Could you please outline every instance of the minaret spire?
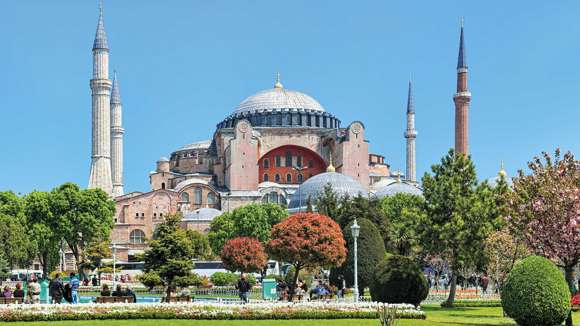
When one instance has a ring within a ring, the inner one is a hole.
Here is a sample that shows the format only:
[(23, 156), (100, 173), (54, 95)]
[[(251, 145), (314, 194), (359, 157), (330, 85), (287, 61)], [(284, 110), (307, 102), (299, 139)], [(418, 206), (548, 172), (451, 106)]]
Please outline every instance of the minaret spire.
[(124, 129), (122, 126), (122, 106), (119, 86), (119, 82), (116, 71), (114, 71), (113, 84), (112, 88), (110, 105), (111, 109), (111, 162), (112, 184), (112, 193), (114, 198), (124, 194), (123, 171), (123, 164), (124, 154), (123, 150), (124, 134)]
[(407, 111), (407, 127), (404, 136), (406, 139), (406, 176), (408, 180), (412, 182), (416, 182), (416, 159), (415, 142), (417, 134), (415, 127), (415, 113), (413, 96), (412, 82), (410, 78), (408, 86)]
[(462, 17), (461, 24), (457, 70), (457, 87), (455, 95), (454, 93), (455, 113), (455, 152), (467, 155), (469, 154), (468, 129), (468, 114), (471, 98), (471, 94), (468, 89), (468, 68), (465, 54), (466, 50), (464, 38), (464, 21)]
[(92, 150), (90, 174), (88, 188), (100, 188), (108, 194), (112, 194), (111, 157), (111, 121), (110, 102), (111, 88), (112, 84), (109, 78), (109, 50), (103, 20), (102, 4), (100, 1), (99, 16), (95, 38), (93, 45), (93, 75), (90, 81), (90, 86), (92, 93)]

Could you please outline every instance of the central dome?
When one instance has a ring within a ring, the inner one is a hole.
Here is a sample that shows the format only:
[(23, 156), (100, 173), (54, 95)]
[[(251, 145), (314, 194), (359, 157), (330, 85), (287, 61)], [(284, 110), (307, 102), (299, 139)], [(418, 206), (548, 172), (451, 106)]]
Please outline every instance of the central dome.
[(325, 110), (318, 101), (307, 95), (297, 91), (284, 89), (278, 78), (273, 89), (269, 89), (261, 91), (247, 98), (238, 105), (234, 112), (234, 115), (257, 112), (270, 111), (290, 110), (305, 111), (310, 110), (312, 111), (325, 112)]

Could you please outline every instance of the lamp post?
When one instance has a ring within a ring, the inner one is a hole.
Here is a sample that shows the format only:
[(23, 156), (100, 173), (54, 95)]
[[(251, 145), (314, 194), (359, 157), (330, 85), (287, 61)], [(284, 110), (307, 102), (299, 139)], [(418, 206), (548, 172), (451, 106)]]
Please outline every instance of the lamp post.
[(358, 269), (357, 262), (358, 264), (357, 249), (357, 239), (359, 235), (360, 230), (360, 226), (357, 223), (357, 221), (355, 217), (353, 225), (350, 227), (354, 241), (354, 290), (353, 288), (354, 302), (358, 302), (359, 298), (358, 279)]
[[(299, 209), (298, 211), (300, 214), (301, 210), (302, 203), (301, 198), (301, 191), (300, 182), (298, 187), (299, 205)], [(301, 167), (297, 166), (295, 166), (291, 167), (300, 174), (303, 171), (309, 168), (306, 166)]]

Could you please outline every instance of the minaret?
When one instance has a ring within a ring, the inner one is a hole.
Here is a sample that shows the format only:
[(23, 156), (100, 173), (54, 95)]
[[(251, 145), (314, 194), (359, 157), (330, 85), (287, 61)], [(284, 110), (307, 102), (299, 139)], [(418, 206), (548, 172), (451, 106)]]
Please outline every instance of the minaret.
[(415, 127), (415, 113), (413, 100), (412, 87), (412, 82), (413, 81), (409, 80), (408, 90), (407, 113), (407, 128), (403, 136), (406, 138), (406, 176), (408, 180), (412, 182), (416, 182), (416, 162), (415, 141), (417, 134)]
[(90, 85), (92, 92), (92, 160), (88, 188), (99, 188), (103, 190), (108, 194), (112, 194), (112, 187), (110, 150), (111, 142), (110, 93), (112, 84), (108, 77), (109, 50), (103, 20), (102, 2), (99, 7), (99, 18), (93, 48), (93, 76), (90, 81)]
[(122, 126), (122, 108), (118, 78), (115, 70), (114, 74), (110, 105), (111, 109), (111, 161), (112, 183), (113, 188), (112, 193), (114, 197), (120, 196), (124, 194), (123, 173), (123, 144), (124, 130)]
[(468, 77), (468, 69), (465, 52), (464, 33), (464, 24), (462, 19), (461, 24), (460, 41), (457, 68), (457, 91), (454, 95), (455, 109), (455, 152), (462, 153), (468, 155), (469, 151), (468, 132), (469, 132), (468, 123), (468, 113), (471, 97), (471, 93), (469, 92), (467, 83)]

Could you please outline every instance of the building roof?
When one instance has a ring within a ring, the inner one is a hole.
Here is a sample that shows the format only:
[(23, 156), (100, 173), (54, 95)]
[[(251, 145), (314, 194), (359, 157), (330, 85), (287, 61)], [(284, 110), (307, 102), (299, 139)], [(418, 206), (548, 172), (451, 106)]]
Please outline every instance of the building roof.
[(310, 110), (322, 112), (325, 112), (325, 110), (318, 101), (308, 95), (297, 91), (285, 89), (278, 78), (273, 88), (261, 91), (247, 98), (237, 106), (233, 114), (234, 115), (264, 111), (291, 110), (297, 110), (301, 111)]
[(200, 208), (193, 211), (184, 214), (183, 220), (186, 221), (201, 221), (205, 222), (212, 221), (214, 218), (223, 214), (223, 212), (217, 209), (211, 208)]
[(375, 197), (382, 198), (388, 196), (393, 196), (400, 193), (414, 195), (419, 196), (423, 196), (422, 190), (414, 184), (403, 181), (398, 181), (389, 184), (379, 189), (375, 193)]
[(292, 196), (289, 205), (290, 209), (299, 207), (300, 206), (306, 206), (309, 196), (311, 199), (311, 203), (315, 204), (316, 199), (322, 194), (326, 185), (330, 184), (333, 190), (337, 195), (342, 196), (348, 195), (350, 197), (355, 197), (359, 195), (366, 196), (369, 194), (366, 190), (358, 181), (351, 177), (337, 172), (326, 172), (313, 176), (305, 181)]
[(212, 140), (202, 140), (204, 141), (199, 141), (194, 143), (188, 144), (176, 150), (177, 151), (182, 151), (196, 149), (207, 149), (210, 147)]

